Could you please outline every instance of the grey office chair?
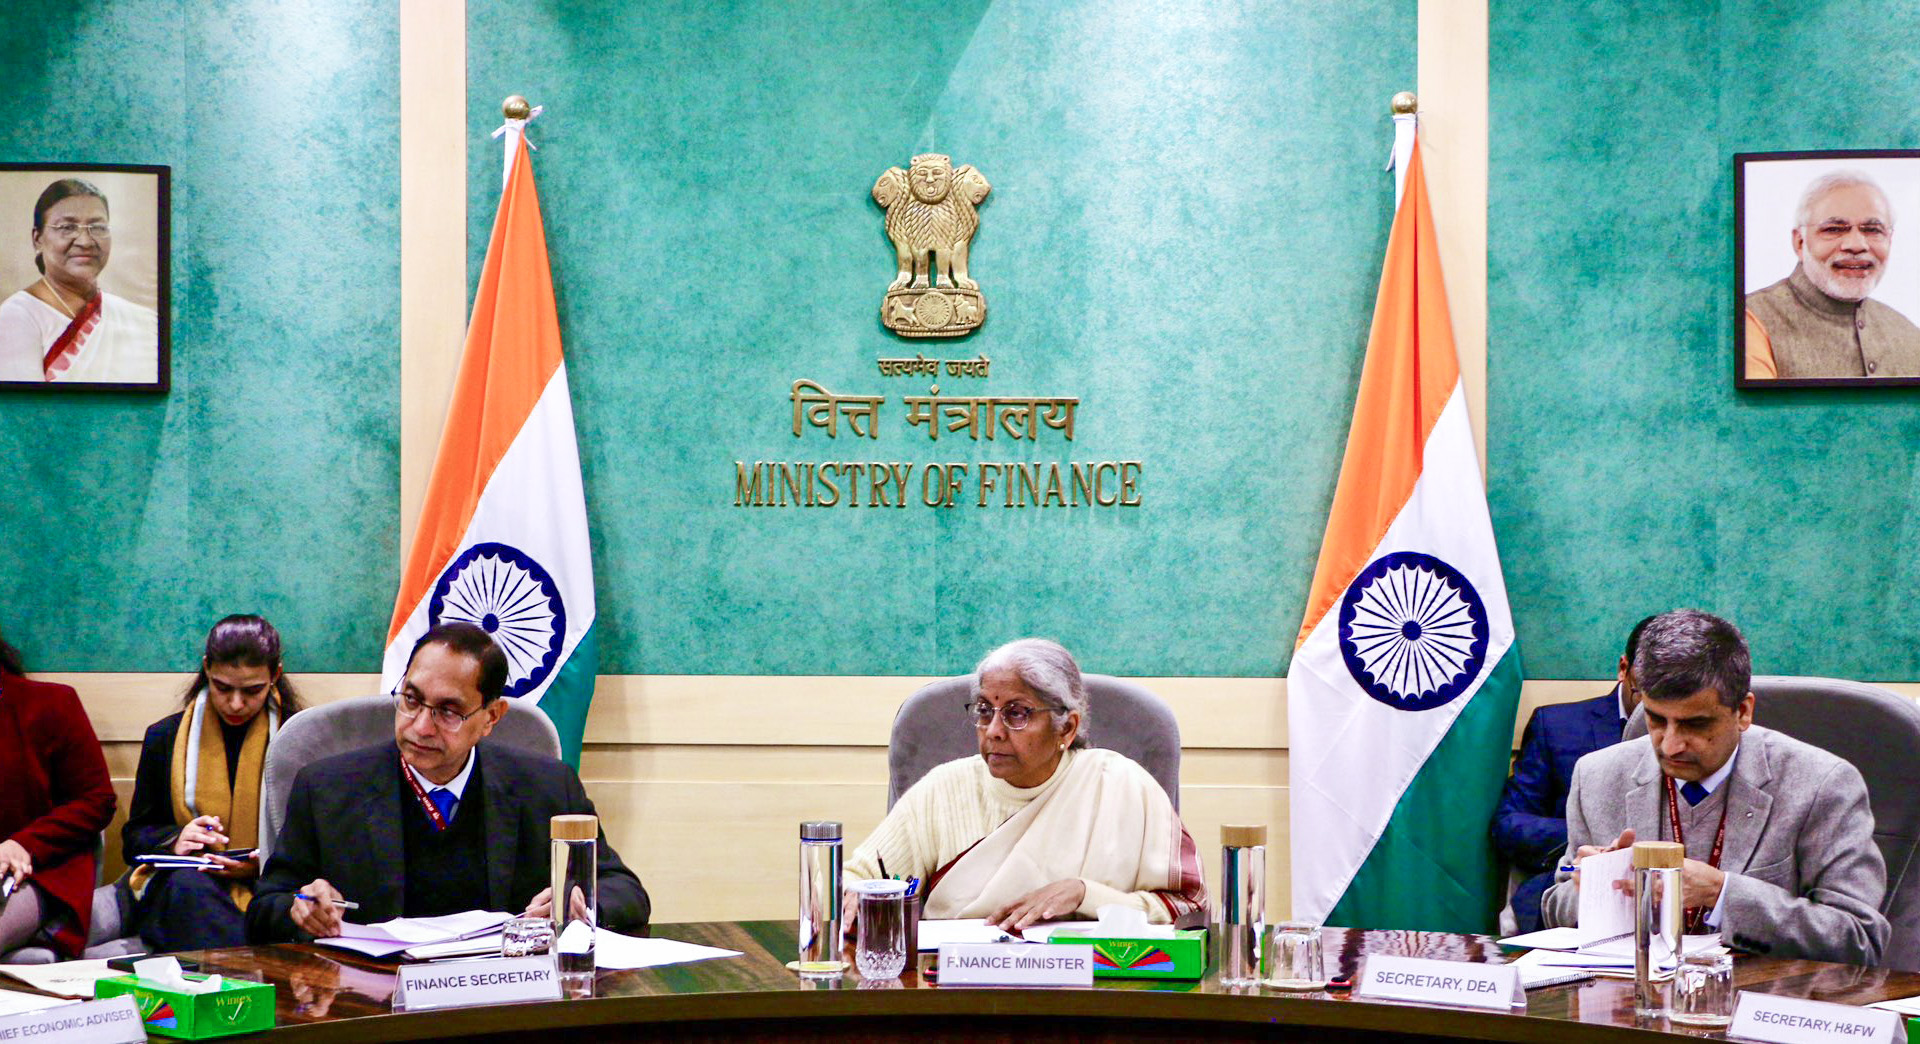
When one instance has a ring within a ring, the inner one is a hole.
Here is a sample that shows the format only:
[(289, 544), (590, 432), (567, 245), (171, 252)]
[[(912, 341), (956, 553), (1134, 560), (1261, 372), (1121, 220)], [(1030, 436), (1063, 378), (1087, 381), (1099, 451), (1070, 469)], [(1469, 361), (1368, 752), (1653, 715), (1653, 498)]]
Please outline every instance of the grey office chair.
[[(1107, 675), (1086, 674), (1090, 745), (1114, 750), (1139, 764), (1160, 783), (1177, 811), (1179, 804), (1180, 737), (1177, 721), (1165, 701), (1137, 684)], [(888, 807), (935, 765), (978, 754), (976, 731), (964, 716), (963, 706), (970, 700), (971, 674), (931, 682), (908, 697), (897, 712), (891, 733), (888, 755), (890, 778)]]
[[(92, 897), (91, 920), (86, 946), (80, 955), (81, 959), (109, 958), (145, 952), (146, 948), (139, 936), (123, 936), (131, 920), (130, 896), (114, 882), (98, 883)], [(53, 949), (30, 944), (0, 955), (0, 964), (31, 965), (56, 963), (61, 958)], [(96, 845), (95, 855), (100, 874), (104, 872), (104, 835), (101, 843)]]
[[(1920, 708), (1911, 700), (1879, 688), (1852, 681), (1815, 677), (1755, 676), (1750, 684), (1756, 698), (1754, 721), (1846, 759), (1860, 771), (1866, 783), (1875, 824), (1874, 837), (1887, 866), (1887, 891), (1880, 908), (1893, 928), (1881, 965), (1904, 970), (1920, 970), (1920, 863), (1915, 860), (1920, 846)], [(1625, 730), (1628, 738), (1646, 737), (1644, 706), (1636, 709)]]
[[(310, 708), (289, 718), (268, 750), (263, 779), (264, 800), (267, 804), (267, 835), (259, 840), (263, 866), (273, 842), (283, 827), (292, 785), (299, 770), (314, 761), (371, 745), (393, 742), (395, 719), (394, 700), (384, 695), (353, 698)], [(536, 706), (508, 698), (509, 710), (482, 745), (502, 745), (558, 759), (561, 750), (556, 728)]]

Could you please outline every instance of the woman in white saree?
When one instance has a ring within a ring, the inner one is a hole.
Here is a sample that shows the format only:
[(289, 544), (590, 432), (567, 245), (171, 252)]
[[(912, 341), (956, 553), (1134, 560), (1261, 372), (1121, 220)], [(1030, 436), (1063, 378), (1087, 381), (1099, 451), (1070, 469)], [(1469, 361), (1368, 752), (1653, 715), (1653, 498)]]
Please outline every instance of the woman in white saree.
[(1100, 905), (1122, 904), (1142, 911), (1155, 923), (1169, 923), (1207, 906), (1196, 847), (1162, 788), (1143, 768), (1116, 752), (1086, 746), (1088, 711), (1084, 683), (1073, 657), (1054, 641), (1025, 638), (992, 651), (976, 668), (967, 713), (978, 733), (979, 755), (936, 766), (901, 797), (874, 833), (847, 859), (847, 881), (881, 876), (881, 865), (894, 876), (921, 878), (926, 918), (983, 918), (1010, 931), (1048, 920), (1095, 916)]
[(50, 184), (35, 204), (31, 237), (40, 278), (0, 302), (0, 380), (87, 383), (151, 383), (158, 375), (158, 316), (153, 310), (101, 289), (98, 282), (111, 254), (112, 239), (107, 199), (96, 186), (86, 181), (66, 177)]

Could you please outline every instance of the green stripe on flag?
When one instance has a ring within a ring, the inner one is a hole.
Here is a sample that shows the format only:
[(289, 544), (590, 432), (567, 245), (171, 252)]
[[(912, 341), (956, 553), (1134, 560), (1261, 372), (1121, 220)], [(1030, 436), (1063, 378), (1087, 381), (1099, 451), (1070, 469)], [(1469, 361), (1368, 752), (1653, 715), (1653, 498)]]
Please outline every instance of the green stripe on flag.
[(1402, 795), (1387, 826), (1326, 921), (1331, 925), (1357, 928), (1483, 933), (1493, 931), (1505, 896), (1504, 879), (1490, 841), (1490, 823), (1510, 766), (1513, 730), (1522, 676), (1517, 644), (1507, 650)]
[(542, 697), (538, 706), (554, 724), (562, 746), (562, 760), (578, 770), (585, 723), (597, 676), (597, 650), (596, 627), (590, 627), (581, 638)]

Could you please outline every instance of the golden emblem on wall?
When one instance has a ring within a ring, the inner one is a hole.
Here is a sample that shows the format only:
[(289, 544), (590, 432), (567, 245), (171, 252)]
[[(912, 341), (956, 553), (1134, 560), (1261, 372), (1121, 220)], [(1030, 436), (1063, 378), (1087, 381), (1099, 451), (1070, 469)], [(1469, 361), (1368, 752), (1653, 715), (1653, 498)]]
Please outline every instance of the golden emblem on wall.
[(969, 164), (954, 168), (948, 155), (931, 153), (914, 156), (907, 171), (895, 166), (881, 175), (872, 189), (873, 198), (885, 209), (885, 229), (895, 248), (898, 271), (882, 302), (882, 325), (906, 338), (957, 337), (972, 333), (985, 319), (986, 302), (968, 272), (968, 249), (979, 223), (976, 207), (992, 190), (984, 176)]

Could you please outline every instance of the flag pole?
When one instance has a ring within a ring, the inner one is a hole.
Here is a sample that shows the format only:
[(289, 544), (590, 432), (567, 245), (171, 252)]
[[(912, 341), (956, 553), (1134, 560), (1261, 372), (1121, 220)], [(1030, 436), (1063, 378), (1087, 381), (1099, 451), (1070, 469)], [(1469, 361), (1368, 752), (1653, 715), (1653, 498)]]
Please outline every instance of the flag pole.
[(1395, 129), (1395, 139), (1392, 153), (1389, 158), (1388, 167), (1395, 173), (1395, 205), (1397, 209), (1404, 193), (1405, 175), (1413, 147), (1417, 122), (1417, 97), (1411, 90), (1395, 93), (1390, 103)]
[[(490, 136), (504, 139), (503, 191), (511, 174), (516, 145), (523, 137), (526, 124), (543, 112), (543, 106), (532, 106), (524, 96), (514, 94), (504, 99), (502, 107), (504, 123)], [(529, 140), (528, 147), (535, 147)]]

